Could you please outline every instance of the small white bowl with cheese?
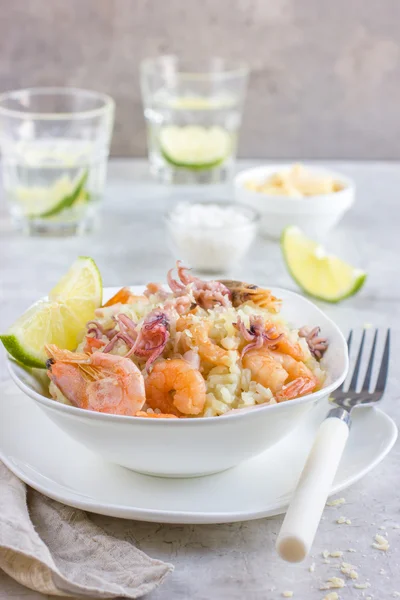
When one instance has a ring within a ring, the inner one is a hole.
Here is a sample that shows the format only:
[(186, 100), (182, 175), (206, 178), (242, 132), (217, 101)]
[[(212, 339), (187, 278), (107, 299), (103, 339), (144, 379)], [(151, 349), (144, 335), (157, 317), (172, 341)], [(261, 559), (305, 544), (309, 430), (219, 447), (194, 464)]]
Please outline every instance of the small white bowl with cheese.
[(319, 167), (305, 167), (301, 165), (274, 164), (245, 170), (239, 173), (234, 179), (235, 197), (237, 201), (258, 211), (261, 216), (260, 231), (269, 237), (277, 239), (288, 225), (296, 225), (308, 235), (315, 238), (321, 238), (336, 225), (353, 204), (355, 197), (355, 185), (353, 181), (341, 174)]

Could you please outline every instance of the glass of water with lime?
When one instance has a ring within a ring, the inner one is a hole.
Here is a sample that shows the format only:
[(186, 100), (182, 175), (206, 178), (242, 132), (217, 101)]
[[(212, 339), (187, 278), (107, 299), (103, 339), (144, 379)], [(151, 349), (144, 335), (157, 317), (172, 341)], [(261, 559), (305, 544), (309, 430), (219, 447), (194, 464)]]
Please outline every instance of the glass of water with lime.
[(248, 70), (245, 64), (230, 62), (220, 58), (215, 58), (193, 65), (186, 63), (175, 56), (161, 56), (157, 58), (143, 60), (141, 67), (141, 85), (147, 131), (148, 149), (151, 172), (162, 182), (171, 183), (217, 183), (226, 181), (230, 174), (235, 157), (248, 76)]
[(32, 88), (0, 94), (0, 142), (2, 154), (2, 166), (3, 184), (12, 219), (16, 227), (31, 235), (74, 235), (91, 229), (99, 203), (103, 194), (114, 115), (114, 101), (109, 96), (95, 92), (72, 88)]

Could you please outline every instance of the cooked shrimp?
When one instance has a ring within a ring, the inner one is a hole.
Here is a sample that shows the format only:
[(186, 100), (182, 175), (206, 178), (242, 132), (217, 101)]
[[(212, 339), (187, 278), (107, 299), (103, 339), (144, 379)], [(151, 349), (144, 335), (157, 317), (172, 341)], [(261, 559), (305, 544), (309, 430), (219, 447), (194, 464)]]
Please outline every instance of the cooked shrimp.
[(177, 331), (189, 330), (189, 339), (186, 333), (186, 350), (197, 347), (200, 358), (213, 364), (218, 365), (226, 365), (230, 363), (229, 351), (219, 346), (209, 338), (209, 334), (210, 324), (205, 321), (201, 322), (194, 322), (189, 318), (182, 317), (177, 322), (176, 327)]
[(117, 304), (131, 304), (139, 300), (147, 304), (149, 301), (147, 297), (143, 295), (136, 295), (132, 293), (129, 287), (123, 287), (111, 298), (102, 306), (105, 307), (111, 306)]
[(274, 357), (284, 368), (288, 374), (288, 380), (276, 396), (277, 402), (293, 399), (308, 394), (315, 390), (319, 383), (317, 378), (307, 366), (302, 362), (296, 360), (287, 354), (283, 354), (279, 352), (272, 352)]
[(312, 392), (318, 386), (318, 381), (310, 369), (303, 363), (286, 354), (279, 352), (272, 351), (265, 347), (263, 348), (250, 350), (243, 358), (243, 366), (251, 371), (252, 379), (271, 390), (278, 402), (295, 398)]
[(288, 377), (288, 373), (281, 364), (281, 363), (274, 359), (270, 351), (266, 348), (259, 349), (253, 349), (244, 355), (242, 361), (243, 367), (250, 370), (252, 379), (267, 388), (269, 388), (274, 395), (280, 391)]
[(171, 418), (175, 419), (178, 418), (177, 416), (172, 414), (154, 413), (148, 413), (144, 411), (138, 411), (135, 415), (136, 417), (155, 418)]
[(180, 359), (173, 359), (171, 360), (163, 360), (155, 364), (151, 373), (145, 381), (146, 391), (146, 399), (147, 403), (153, 410), (158, 409), (165, 414), (172, 414), (177, 416), (186, 415), (199, 415), (203, 410), (206, 398), (206, 385), (204, 379), (199, 371), (195, 369), (184, 360)]
[(284, 333), (277, 343), (275, 349), (279, 352), (287, 355), (291, 357), (297, 361), (303, 361), (307, 360), (310, 356), (307, 350), (298, 342), (292, 342), (285, 333)]
[(231, 294), (232, 305), (237, 308), (244, 303), (250, 301), (262, 308), (270, 310), (272, 312), (276, 313), (280, 310), (282, 301), (274, 296), (270, 290), (263, 288), (261, 288), (253, 284), (249, 284), (244, 282), (231, 280), (220, 280), (221, 283), (228, 288)]
[(92, 354), (76, 353), (60, 349), (54, 345), (47, 345), (46, 350), (49, 357), (47, 364), (49, 377), (66, 398), (74, 405), (78, 407), (99, 412), (132, 416), (143, 407), (146, 399), (144, 381), (141, 372), (131, 360), (120, 356), (96, 352)]

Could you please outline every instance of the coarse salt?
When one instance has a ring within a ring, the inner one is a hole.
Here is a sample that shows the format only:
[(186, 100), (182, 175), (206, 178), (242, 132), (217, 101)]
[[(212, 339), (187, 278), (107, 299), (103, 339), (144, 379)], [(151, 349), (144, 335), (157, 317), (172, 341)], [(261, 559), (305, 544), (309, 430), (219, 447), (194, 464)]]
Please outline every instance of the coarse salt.
[(349, 548), (347, 551), (351, 553), (356, 553), (357, 551), (357, 550), (353, 548)]
[(310, 566), (309, 569), (309, 570), (312, 574), (315, 570), (315, 567), (316, 565), (314, 561)]
[(255, 236), (256, 228), (253, 212), (244, 208), (228, 204), (182, 202), (177, 204), (168, 216), (167, 223), (169, 234), (183, 259), (195, 268), (213, 271), (221, 271), (234, 264), (245, 254)]

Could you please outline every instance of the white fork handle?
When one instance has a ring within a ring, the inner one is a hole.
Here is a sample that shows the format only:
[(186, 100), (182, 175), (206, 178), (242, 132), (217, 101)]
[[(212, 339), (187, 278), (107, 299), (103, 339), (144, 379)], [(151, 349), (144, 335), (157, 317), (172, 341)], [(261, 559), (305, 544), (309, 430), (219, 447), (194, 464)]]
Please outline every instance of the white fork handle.
[(320, 426), (312, 448), (307, 460), (292, 498), (281, 528), (276, 544), (277, 553), (285, 560), (291, 562), (299, 562), (305, 559), (310, 550), (336, 473), (349, 435), (349, 412), (337, 408), (332, 410)]

